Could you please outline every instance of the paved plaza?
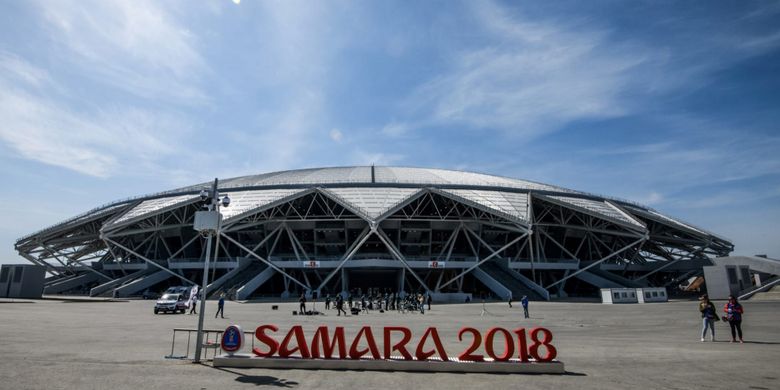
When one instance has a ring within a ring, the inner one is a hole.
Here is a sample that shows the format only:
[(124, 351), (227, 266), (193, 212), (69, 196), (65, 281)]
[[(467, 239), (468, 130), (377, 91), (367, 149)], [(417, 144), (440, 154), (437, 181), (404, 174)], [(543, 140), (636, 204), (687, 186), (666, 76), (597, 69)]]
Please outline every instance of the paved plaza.
[(746, 302), (744, 327), (746, 344), (729, 344), (728, 325), (716, 323), (716, 343), (699, 341), (700, 319), (695, 301), (637, 305), (603, 305), (595, 303), (563, 303), (531, 302), (531, 319), (524, 319), (518, 303), (511, 310), (506, 303), (487, 303), (488, 315), (482, 316), (482, 304), (436, 305), (423, 315), (373, 312), (367, 315), (337, 317), (333, 311), (321, 316), (291, 316), (298, 303), (281, 303), (278, 311), (272, 311), (270, 303), (226, 303), (226, 319), (213, 319), (216, 303), (209, 301), (206, 328), (220, 329), (235, 322), (250, 330), (261, 324), (276, 324), (283, 333), (293, 324), (302, 324), (309, 335), (318, 325), (345, 326), (348, 335), (354, 335), (361, 326), (406, 326), (412, 329), (415, 343), (427, 326), (437, 326), (449, 354), (457, 356), (467, 345), (457, 341), (457, 331), (468, 325), (484, 331), (495, 326), (507, 328), (545, 326), (553, 332), (559, 360), (565, 362), (567, 375), (515, 375), (305, 370), (223, 369), (163, 357), (170, 353), (172, 329), (195, 327), (197, 319), (194, 315), (153, 315), (154, 301), (125, 301), (121, 302), (44, 300), (13, 302), (4, 299), (0, 305), (0, 389), (218, 389), (227, 388), (366, 389), (469, 389), (486, 386), (495, 389), (524, 388), (544, 389), (552, 388), (602, 389), (653, 388), (686, 389), (691, 388), (780, 389), (780, 302)]

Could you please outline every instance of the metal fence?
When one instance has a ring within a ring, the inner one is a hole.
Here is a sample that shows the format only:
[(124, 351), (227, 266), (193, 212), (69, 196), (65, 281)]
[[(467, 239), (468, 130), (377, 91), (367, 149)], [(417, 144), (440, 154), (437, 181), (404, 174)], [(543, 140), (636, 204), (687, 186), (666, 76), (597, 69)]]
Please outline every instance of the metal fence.
[[(197, 346), (195, 345), (197, 338), (197, 329), (189, 328), (174, 328), (172, 338), (170, 354), (165, 356), (166, 359), (180, 359), (185, 360), (190, 359), (194, 359), (194, 354)], [(209, 355), (211, 350), (211, 361), (217, 355), (223, 352), (221, 348), (221, 337), (225, 330), (203, 329), (204, 337), (202, 346), (203, 350), (202, 355), (202, 360), (210, 360)], [(254, 331), (244, 331), (245, 336), (245, 340), (251, 340), (251, 344), (250, 351), (254, 346)], [(186, 343), (184, 340), (184, 333), (186, 333)], [(178, 334), (179, 343), (177, 345), (177, 334)]]

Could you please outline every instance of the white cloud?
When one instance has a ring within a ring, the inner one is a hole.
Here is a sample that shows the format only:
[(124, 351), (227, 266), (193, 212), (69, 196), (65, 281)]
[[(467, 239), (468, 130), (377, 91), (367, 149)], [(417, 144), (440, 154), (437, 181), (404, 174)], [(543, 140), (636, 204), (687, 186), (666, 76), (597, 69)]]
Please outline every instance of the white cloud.
[(39, 86), (44, 83), (50, 83), (51, 79), (46, 71), (28, 63), (19, 57), (11, 53), (3, 51), (0, 51), (0, 70), (4, 73), (6, 78), (13, 77), (20, 81), (33, 86)]
[(102, 1), (84, 1), (76, 2), (46, 1), (39, 3), (39, 8), (50, 29), (50, 36), (52, 40), (69, 51), (70, 55), (61, 57), (63, 66), (72, 65), (85, 76), (94, 78), (103, 83), (117, 87), (141, 97), (157, 99), (164, 98), (184, 103), (203, 103), (207, 98), (195, 85), (201, 74), (208, 69), (195, 47), (196, 37), (163, 7), (163, 3), (144, 0), (130, 2), (110, 0)]
[(22, 157), (98, 177), (109, 177), (122, 168), (147, 164), (174, 152), (175, 143), (172, 139), (183, 134), (186, 130), (177, 118), (131, 107), (105, 106), (100, 110), (91, 112), (73, 109), (64, 102), (51, 99), (46, 94), (56, 87), (51, 84), (48, 72), (10, 54), (4, 54), (0, 60), (0, 139)]
[(329, 133), (330, 138), (334, 141), (337, 142), (341, 142), (343, 138), (343, 134), (339, 129), (333, 128)]
[(592, 30), (574, 30), (554, 23), (530, 22), (508, 16), (507, 11), (492, 3), (480, 3), (474, 9), (479, 27), (485, 30), (492, 43), (457, 53), (451, 70), (421, 86), (412, 97), (409, 106), (428, 110), (433, 121), (441, 123), (458, 123), (477, 128), (498, 129), (511, 133), (531, 137), (551, 131), (570, 121), (589, 118), (605, 118), (621, 115), (627, 110), (619, 97), (628, 82), (630, 70), (644, 62), (642, 57), (609, 49), (603, 32)]
[(532, 18), (522, 13), (522, 6), (507, 7), (488, 1), (468, 3), (475, 24), (468, 26), (473, 42), (450, 47), (444, 57), (448, 59), (449, 68), (420, 86), (411, 94), (405, 106), (417, 128), (428, 125), (463, 126), (481, 130), (495, 130), (527, 140), (555, 131), (575, 121), (604, 119), (651, 111), (659, 105), (654, 99), (683, 87), (690, 89), (710, 82), (709, 74), (746, 57), (762, 53), (780, 44), (780, 33), (757, 37), (739, 33), (724, 37), (716, 33), (692, 41), (683, 39), (659, 43), (632, 35), (619, 35), (595, 21), (536, 16)]

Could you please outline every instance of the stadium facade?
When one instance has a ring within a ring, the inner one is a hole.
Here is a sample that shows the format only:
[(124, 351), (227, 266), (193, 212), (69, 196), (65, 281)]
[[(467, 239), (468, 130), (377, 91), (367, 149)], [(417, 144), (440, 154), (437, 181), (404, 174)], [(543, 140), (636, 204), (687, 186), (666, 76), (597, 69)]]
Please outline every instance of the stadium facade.
[[(330, 293), (369, 288), (397, 291), (427, 291), (447, 298), (486, 293), (500, 299), (528, 295), (537, 299), (570, 296), (596, 296), (599, 288), (672, 286), (702, 273), (702, 266), (711, 265), (713, 257), (727, 256), (734, 248), (727, 239), (637, 203), (524, 180), (468, 172), (438, 169), (360, 166), (285, 171), (220, 180), (219, 191), (232, 199), (230, 206), (221, 209), (223, 218), (209, 272), (209, 296), (225, 291), (242, 300), (268, 296), (285, 297), (307, 292)], [(211, 185), (206, 183), (104, 205), (18, 240), (14, 246), (20, 255), (49, 270), (45, 293), (81, 293), (96, 296), (132, 296), (174, 285), (200, 284), (204, 265), (206, 240), (193, 229), (194, 214), (204, 206), (199, 193)]]

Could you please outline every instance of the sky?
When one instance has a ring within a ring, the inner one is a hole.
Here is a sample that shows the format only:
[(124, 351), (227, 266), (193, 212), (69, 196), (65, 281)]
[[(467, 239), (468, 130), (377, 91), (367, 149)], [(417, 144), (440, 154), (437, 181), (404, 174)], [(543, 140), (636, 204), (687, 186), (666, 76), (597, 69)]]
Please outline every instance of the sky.
[(459, 169), (526, 179), (639, 202), (733, 240), (736, 254), (765, 254), (780, 259), (780, 27), (780, 3), (768, 1), (673, 2), (669, 1), (510, 1), (180, 1), (42, 1), (0, 0), (0, 263), (26, 263), (12, 248), (16, 239), (97, 206), (120, 199), (221, 178), (308, 167), (376, 164)]

